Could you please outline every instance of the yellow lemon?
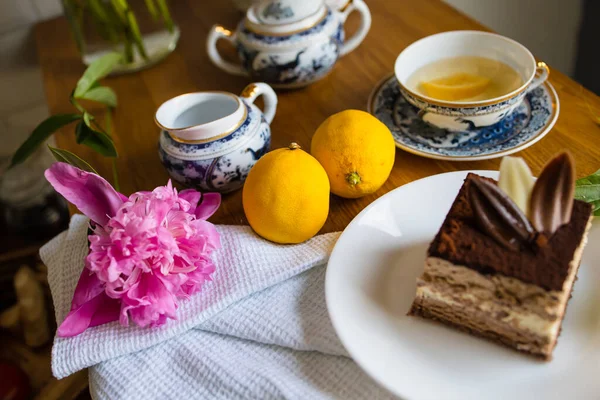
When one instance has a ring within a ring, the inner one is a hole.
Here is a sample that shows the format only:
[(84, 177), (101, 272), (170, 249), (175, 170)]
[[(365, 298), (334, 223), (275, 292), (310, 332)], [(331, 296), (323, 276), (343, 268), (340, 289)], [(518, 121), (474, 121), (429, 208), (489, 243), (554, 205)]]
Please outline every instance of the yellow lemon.
[(249, 223), (256, 233), (266, 239), (279, 243), (300, 243), (314, 236), (322, 227), (326, 221), (329, 209), (329, 182), (326, 172), (316, 159), (301, 149), (295, 142), (288, 147), (269, 152), (258, 161), (250, 171), (243, 189), (243, 208)]
[(458, 101), (474, 97), (484, 92), (492, 80), (488, 78), (473, 74), (467, 73), (458, 73), (447, 77), (437, 79), (427, 82), (421, 82), (421, 88), (428, 96), (436, 99), (450, 101)]
[(328, 175), (332, 192), (339, 196), (347, 198), (357, 198), (374, 192), (382, 186), (388, 178), (394, 163), (395, 155), (395, 144), (390, 130), (376, 118), (368, 113), (356, 110), (347, 110), (331, 116), (322, 123), (313, 136), (311, 146), (311, 154), (321, 163)]

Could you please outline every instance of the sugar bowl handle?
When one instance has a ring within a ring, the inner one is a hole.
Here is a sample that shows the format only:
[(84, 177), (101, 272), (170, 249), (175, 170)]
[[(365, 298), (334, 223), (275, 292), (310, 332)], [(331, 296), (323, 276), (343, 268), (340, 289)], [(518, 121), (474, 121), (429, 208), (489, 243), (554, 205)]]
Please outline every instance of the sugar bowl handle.
[(220, 39), (224, 39), (236, 46), (236, 40), (235, 33), (227, 29), (220, 25), (213, 25), (207, 39), (207, 50), (209, 57), (214, 64), (225, 71), (234, 75), (246, 76), (250, 75), (248, 73), (241, 65), (230, 62), (222, 58), (217, 48), (217, 41)]
[(264, 83), (251, 83), (242, 90), (240, 97), (247, 99), (251, 104), (258, 97), (262, 95), (264, 96), (264, 109), (263, 113), (266, 120), (268, 124), (271, 124), (276, 112), (277, 105), (278, 99), (276, 94), (272, 88), (268, 84)]
[(341, 19), (344, 24), (350, 13), (356, 10), (361, 14), (361, 23), (356, 33), (345, 41), (340, 51), (340, 55), (342, 56), (354, 50), (365, 38), (371, 26), (371, 15), (368, 7), (363, 0), (350, 0), (347, 4), (338, 11), (341, 13)]

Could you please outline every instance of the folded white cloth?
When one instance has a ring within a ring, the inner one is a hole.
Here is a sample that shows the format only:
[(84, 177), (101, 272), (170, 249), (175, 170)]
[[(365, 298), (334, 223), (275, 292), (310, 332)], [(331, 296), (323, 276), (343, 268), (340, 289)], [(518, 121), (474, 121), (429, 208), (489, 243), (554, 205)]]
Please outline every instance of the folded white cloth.
[[(320, 235), (300, 245), (275, 245), (256, 236), (249, 227), (233, 226), (217, 226), (223, 246), (215, 255), (216, 270), (212, 282), (207, 282), (200, 293), (182, 303), (178, 311), (178, 319), (157, 328), (124, 327), (115, 322), (92, 328), (73, 338), (55, 338), (52, 356), (52, 371), (59, 378), (90, 366), (90, 391), (95, 399), (167, 399), (190, 398), (249, 399), (282, 399), (357, 398), (385, 399), (393, 397), (359, 369), (346, 353), (336, 336), (326, 310), (324, 294), (325, 265), (338, 234)], [(41, 249), (41, 257), (48, 267), (50, 284), (58, 323), (62, 321), (70, 309), (71, 299), (87, 253), (87, 217), (74, 216), (68, 231), (62, 233)]]

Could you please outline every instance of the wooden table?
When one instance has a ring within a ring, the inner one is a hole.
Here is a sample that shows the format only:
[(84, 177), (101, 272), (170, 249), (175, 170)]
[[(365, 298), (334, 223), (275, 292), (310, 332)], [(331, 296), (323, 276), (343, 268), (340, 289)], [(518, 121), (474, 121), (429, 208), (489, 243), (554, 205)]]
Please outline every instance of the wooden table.
[[(182, 36), (177, 50), (159, 65), (138, 73), (107, 79), (106, 84), (115, 89), (120, 103), (115, 116), (115, 141), (120, 154), (118, 160), (122, 192), (128, 194), (134, 191), (147, 190), (166, 183), (168, 176), (157, 156), (158, 130), (153, 121), (154, 112), (161, 103), (181, 93), (206, 90), (225, 90), (238, 94), (249, 81), (244, 78), (231, 76), (211, 64), (205, 50), (205, 41), (210, 27), (216, 22), (234, 28), (242, 16), (226, 1), (173, 0), (174, 16), (181, 29)], [(372, 12), (373, 25), (365, 41), (354, 51), (339, 61), (330, 76), (304, 89), (279, 93), (279, 106), (272, 127), (272, 148), (284, 147), (294, 140), (308, 150), (312, 135), (321, 122), (331, 114), (347, 109), (365, 109), (369, 94), (379, 80), (392, 72), (395, 58), (406, 46), (420, 38), (443, 31), (470, 29), (487, 30), (483, 26), (438, 0), (366, 0)], [(600, 114), (600, 99), (590, 92), (558, 71), (553, 70), (550, 79), (560, 97), (560, 114), (557, 124), (544, 139), (518, 155), (526, 159), (535, 175), (552, 155), (568, 148), (576, 158), (579, 177), (600, 169), (600, 129), (597, 118)], [(42, 68), (47, 99), (51, 113), (71, 112), (68, 96), (84, 69), (74, 43), (70, 37), (66, 20), (61, 17), (36, 25), (37, 51)], [(498, 169), (500, 159), (472, 162), (447, 162), (423, 158), (398, 150), (393, 170), (386, 184), (374, 194), (357, 200), (347, 200), (332, 196), (330, 214), (322, 232), (343, 230), (356, 214), (380, 196), (397, 187), (420, 178), (443, 172), (470, 169)], [(75, 152), (92, 163), (104, 177), (111, 177), (110, 163), (83, 147), (76, 145), (71, 127), (55, 135), (59, 146)], [(224, 197), (222, 206), (211, 221), (223, 224), (246, 224), (239, 191)], [(348, 29), (357, 27), (357, 16), (352, 14)]]

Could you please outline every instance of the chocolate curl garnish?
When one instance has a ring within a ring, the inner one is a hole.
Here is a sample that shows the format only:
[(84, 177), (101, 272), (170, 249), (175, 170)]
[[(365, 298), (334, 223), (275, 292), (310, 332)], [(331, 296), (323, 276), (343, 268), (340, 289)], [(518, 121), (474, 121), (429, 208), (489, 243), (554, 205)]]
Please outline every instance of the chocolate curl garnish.
[(548, 162), (543, 169), (532, 190), (529, 209), (529, 217), (535, 229), (549, 239), (556, 231), (559, 227), (569, 222), (571, 218), (574, 198), (575, 184), (575, 176), (574, 165), (572, 157), (567, 151), (558, 155)]
[(480, 228), (499, 243), (511, 250), (519, 250), (523, 244), (530, 243), (535, 237), (535, 231), (525, 215), (513, 201), (495, 184), (477, 177), (471, 179), (469, 189), (469, 197), (474, 214)]

